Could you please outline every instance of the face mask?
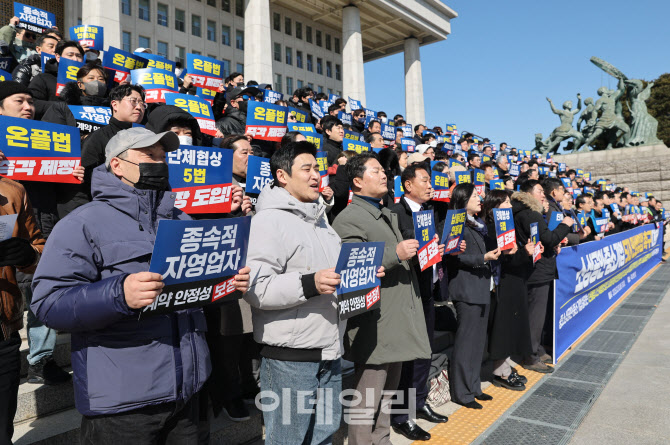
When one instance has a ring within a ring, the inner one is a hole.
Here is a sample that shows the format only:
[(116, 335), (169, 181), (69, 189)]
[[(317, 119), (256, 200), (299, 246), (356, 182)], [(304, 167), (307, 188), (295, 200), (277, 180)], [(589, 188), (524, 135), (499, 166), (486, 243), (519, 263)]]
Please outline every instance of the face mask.
[(182, 72), (183, 72), (183, 68), (176, 68), (175, 71), (175, 75), (176, 77), (180, 77)]
[(240, 101), (239, 103), (238, 101), (238, 106), (241, 112), (245, 113), (245, 114), (247, 113), (248, 105), (248, 101)]
[(380, 119), (382, 123), (387, 123), (388, 119), (387, 117), (381, 117)]
[(89, 62), (91, 61), (95, 61), (98, 59), (98, 55), (95, 53), (91, 51), (85, 53), (85, 61)]
[(92, 81), (84, 83), (84, 90), (87, 96), (95, 96), (102, 97), (106, 94), (107, 88), (106, 84), (102, 82), (95, 80), (97, 81)]
[(180, 145), (193, 145), (193, 138), (190, 136), (180, 136), (182, 135), (178, 136), (180, 143)]
[[(126, 162), (139, 166), (140, 177), (136, 183), (134, 183), (135, 188), (140, 189), (161, 191), (169, 189), (169, 172), (168, 165), (162, 162), (158, 163), (136, 163), (122, 159)], [(132, 183), (133, 182), (124, 177), (128, 181)]]
[(357, 119), (357, 122), (362, 123), (364, 124), (366, 119), (365, 117), (361, 117)]

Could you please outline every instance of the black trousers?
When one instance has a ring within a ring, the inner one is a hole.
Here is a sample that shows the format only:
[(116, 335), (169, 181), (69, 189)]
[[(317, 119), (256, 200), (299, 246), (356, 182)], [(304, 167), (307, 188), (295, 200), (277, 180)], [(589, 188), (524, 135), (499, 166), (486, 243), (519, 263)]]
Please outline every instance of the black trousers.
[(533, 354), (524, 358), (525, 365), (532, 365), (540, 361), (540, 357), (546, 353), (541, 344), (542, 332), (544, 326), (547, 313), (547, 307), (551, 283), (528, 285), (528, 305), (531, 343)]
[[(416, 410), (420, 409), (424, 407), (429, 390), (427, 383), (431, 366), (431, 359), (418, 359), (413, 361), (403, 362), (400, 380), (398, 390), (403, 392), (402, 397), (403, 403), (394, 404), (393, 408), (404, 411), (399, 414), (393, 414), (391, 419), (392, 423), (401, 423), (405, 422), (409, 419), (407, 411), (408, 405), (409, 390), (414, 388), (415, 392)], [(433, 343), (435, 320), (435, 308), (433, 296), (422, 300), (424, 314), (431, 351), (433, 347)]]
[(454, 305), (456, 309), (458, 325), (451, 362), (449, 364), (449, 376), (452, 398), (456, 403), (463, 404), (475, 401), (474, 397), (482, 393), (480, 373), (486, 341), (489, 312), (490, 304), (473, 304), (455, 300)]
[(18, 332), (14, 332), (10, 338), (4, 341), (0, 340), (0, 445), (11, 445), (14, 429), (13, 422), (17, 407), (17, 399), (20, 380), (20, 350), (21, 340)]
[(199, 394), (196, 394), (185, 404), (175, 402), (146, 407), (123, 413), (91, 417), (84, 416), (81, 423), (80, 440), (82, 445), (126, 445), (130, 444), (145, 445), (198, 445)]

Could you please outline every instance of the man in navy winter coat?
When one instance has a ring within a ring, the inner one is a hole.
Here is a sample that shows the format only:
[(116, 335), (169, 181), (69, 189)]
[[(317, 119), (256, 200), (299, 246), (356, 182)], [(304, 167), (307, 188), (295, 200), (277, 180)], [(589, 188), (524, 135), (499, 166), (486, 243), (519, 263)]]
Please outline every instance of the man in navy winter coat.
[[(198, 408), (198, 392), (210, 374), (210, 356), (205, 339), (206, 323), (202, 309), (187, 309), (164, 315), (140, 317), (143, 308), (153, 303), (163, 287), (162, 275), (148, 272), (159, 219), (191, 219), (174, 206), (175, 194), (170, 192), (165, 153), (179, 148), (178, 136), (171, 132), (157, 134), (140, 127), (121, 131), (106, 146), (106, 162), (94, 170), (92, 177), (92, 202), (78, 208), (56, 225), (34, 277), (32, 308), (38, 318), (51, 328), (72, 333), (72, 361), (76, 407), (82, 413), (81, 444), (126, 443), (166, 443), (197, 444)], [(236, 278), (236, 288), (246, 292), (248, 276), (246, 267)]]

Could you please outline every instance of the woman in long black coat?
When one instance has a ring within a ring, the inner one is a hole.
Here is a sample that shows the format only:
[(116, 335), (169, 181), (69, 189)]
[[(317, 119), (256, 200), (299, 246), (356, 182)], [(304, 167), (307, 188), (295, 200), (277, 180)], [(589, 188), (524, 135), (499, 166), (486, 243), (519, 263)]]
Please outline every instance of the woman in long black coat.
[[(526, 279), (534, 266), (529, 256), (532, 252), (533, 244), (524, 245), (517, 245), (511, 250), (505, 251), (493, 265), (496, 288), (493, 293), (491, 309), (492, 314), (489, 335), (489, 356), (494, 362), (494, 378), (491, 382), (496, 386), (519, 391), (524, 390), (527, 379), (511, 369), (509, 357), (513, 355), (525, 356), (531, 351), (530, 330), (528, 311)], [(493, 210), (497, 208), (513, 208), (510, 199), (511, 192), (503, 190), (491, 190), (484, 201), (482, 215), (487, 225), (489, 236), (495, 240), (495, 229)]]
[(485, 345), (492, 285), (492, 275), (490, 262), (498, 259), (500, 252), (497, 246), (491, 245), (486, 226), (475, 216), (481, 212), (481, 198), (471, 183), (457, 185), (453, 191), (450, 203), (453, 209), (466, 209), (466, 223), (463, 230), (463, 239), (467, 245), (465, 251), (457, 256), (447, 255), (447, 266), (449, 293), (456, 309), (458, 324), (449, 372), (452, 401), (468, 408), (481, 409), (482, 405), (475, 400), (492, 400), (490, 395), (482, 393), (480, 375), (481, 365)]

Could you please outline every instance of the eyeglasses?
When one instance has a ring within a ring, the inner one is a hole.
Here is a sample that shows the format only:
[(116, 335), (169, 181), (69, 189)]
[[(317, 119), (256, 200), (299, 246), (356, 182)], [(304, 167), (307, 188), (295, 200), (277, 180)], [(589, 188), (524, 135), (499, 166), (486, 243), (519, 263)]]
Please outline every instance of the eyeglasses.
[(147, 105), (143, 100), (134, 98), (127, 97), (122, 99), (122, 100), (126, 100), (130, 103), (133, 108), (135, 108), (139, 105), (140, 105), (142, 109), (146, 109)]

